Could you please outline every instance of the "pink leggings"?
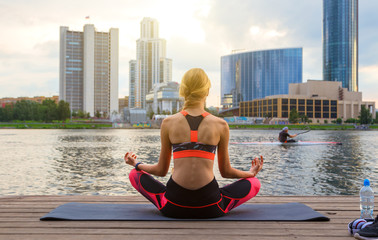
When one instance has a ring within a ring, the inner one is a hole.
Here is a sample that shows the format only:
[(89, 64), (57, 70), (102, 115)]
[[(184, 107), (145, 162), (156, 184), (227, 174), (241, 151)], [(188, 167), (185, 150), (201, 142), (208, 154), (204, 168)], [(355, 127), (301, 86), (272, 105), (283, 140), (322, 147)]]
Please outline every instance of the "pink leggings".
[(166, 186), (155, 179), (149, 174), (143, 171), (138, 171), (134, 169), (129, 174), (130, 181), (134, 188), (156, 206), (161, 212), (165, 216), (176, 218), (212, 218), (221, 216), (252, 198), (256, 196), (260, 189), (260, 181), (256, 178), (245, 178), (237, 181), (224, 187), (220, 188), (215, 178), (208, 184), (201, 188), (196, 190), (188, 190), (175, 183), (172, 178), (169, 179)]

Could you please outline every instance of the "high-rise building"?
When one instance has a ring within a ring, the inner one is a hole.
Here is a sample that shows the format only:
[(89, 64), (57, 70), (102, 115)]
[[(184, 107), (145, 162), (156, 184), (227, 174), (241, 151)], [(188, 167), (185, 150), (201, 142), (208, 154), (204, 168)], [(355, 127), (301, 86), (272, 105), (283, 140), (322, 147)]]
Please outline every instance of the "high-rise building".
[(330, 81), (337, 81), (342, 82), (342, 87), (346, 88), (350, 91), (358, 91), (358, 0), (323, 0), (323, 80)]
[(130, 60), (129, 63), (129, 101), (128, 106), (132, 106), (133, 109), (135, 107), (136, 89), (136, 79), (137, 67), (136, 60)]
[(60, 93), (59, 98), (69, 103), (72, 111), (76, 111), (80, 110), (89, 113), (92, 117), (96, 112), (105, 113), (109, 115), (115, 111), (118, 112), (118, 76), (119, 32), (117, 28), (112, 28), (107, 32), (97, 32), (93, 24), (85, 24), (83, 31), (70, 31), (67, 27), (60, 27)]
[[(157, 19), (145, 18), (141, 22), (141, 30), (140, 39), (137, 40), (137, 49), (136, 60), (130, 61), (130, 95), (129, 106), (132, 108), (146, 108), (146, 95), (158, 84), (162, 82), (168, 82), (172, 80), (172, 60), (166, 58), (166, 41), (159, 38), (159, 27)], [(131, 84), (135, 84), (133, 89)], [(131, 82), (135, 79), (135, 83)], [(157, 106), (157, 103), (153, 105)]]
[(288, 93), (290, 83), (302, 83), (302, 48), (287, 48), (285, 49), (279, 49), (244, 52), (236, 53), (221, 57), (221, 103), (223, 110), (227, 109), (238, 108), (240, 102), (263, 98), (270, 95), (284, 94)]

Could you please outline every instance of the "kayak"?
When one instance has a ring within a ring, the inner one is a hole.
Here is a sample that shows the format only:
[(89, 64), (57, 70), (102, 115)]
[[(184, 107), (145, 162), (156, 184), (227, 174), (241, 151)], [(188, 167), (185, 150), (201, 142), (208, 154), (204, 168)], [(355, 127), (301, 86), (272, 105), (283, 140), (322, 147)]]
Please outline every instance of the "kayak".
[(267, 141), (265, 142), (230, 142), (230, 144), (237, 145), (275, 145), (294, 146), (298, 146), (305, 145), (303, 146), (312, 145), (342, 145), (342, 143), (340, 142), (328, 142), (310, 141), (303, 141), (291, 142), (283, 143), (281, 142)]

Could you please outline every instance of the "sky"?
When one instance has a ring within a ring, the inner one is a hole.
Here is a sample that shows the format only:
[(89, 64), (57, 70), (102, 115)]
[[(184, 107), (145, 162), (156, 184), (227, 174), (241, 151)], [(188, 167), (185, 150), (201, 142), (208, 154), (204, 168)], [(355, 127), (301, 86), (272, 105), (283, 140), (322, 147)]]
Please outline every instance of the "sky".
[[(59, 26), (68, 26), (70, 30), (82, 31), (85, 24), (94, 24), (98, 31), (108, 32), (110, 28), (119, 28), (119, 97), (129, 96), (129, 61), (136, 58), (136, 41), (140, 36), (140, 23), (144, 17), (156, 18), (159, 22), (160, 38), (167, 39), (167, 57), (172, 59), (173, 81), (180, 82), (183, 75), (189, 68), (198, 67), (205, 69), (211, 81), (212, 85), (206, 106), (220, 106), (220, 56), (231, 54), (233, 50), (251, 51), (280, 48), (303, 47), (303, 82), (322, 79), (322, 0), (164, 0), (59, 0), (0, 0), (0, 27), (1, 31), (0, 44), (0, 97), (41, 96), (59, 95)], [(359, 5), (359, 91), (363, 93), (363, 101), (375, 101), (378, 107), (378, 21), (378, 0), (360, 0)]]

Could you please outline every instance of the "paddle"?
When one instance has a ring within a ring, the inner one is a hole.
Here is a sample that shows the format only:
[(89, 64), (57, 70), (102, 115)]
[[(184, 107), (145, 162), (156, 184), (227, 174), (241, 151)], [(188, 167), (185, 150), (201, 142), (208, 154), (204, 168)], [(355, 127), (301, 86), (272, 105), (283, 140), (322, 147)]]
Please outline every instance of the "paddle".
[(306, 133), (312, 130), (308, 130), (303, 132), (297, 133), (297, 135), (298, 135)]

